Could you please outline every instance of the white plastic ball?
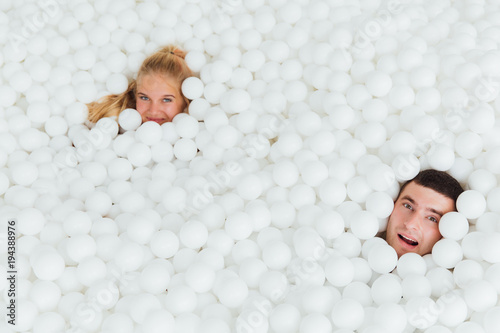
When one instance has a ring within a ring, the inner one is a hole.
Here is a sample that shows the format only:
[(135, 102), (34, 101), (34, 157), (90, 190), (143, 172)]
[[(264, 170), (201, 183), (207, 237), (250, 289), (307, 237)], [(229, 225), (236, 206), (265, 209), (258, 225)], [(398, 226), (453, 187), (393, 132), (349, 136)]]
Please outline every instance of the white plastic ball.
[(324, 181), (328, 178), (328, 170), (327, 166), (323, 163), (319, 161), (310, 161), (305, 163), (301, 169), (301, 173), (302, 179), (306, 185), (315, 187), (320, 185)]
[(289, 187), (294, 185), (298, 180), (299, 176), (299, 172), (298, 168), (295, 163), (289, 160), (284, 159), (279, 161), (274, 164), (273, 171), (273, 179), (278, 186), (285, 187)]
[(74, 62), (77, 68), (83, 70), (87, 70), (89, 69), (95, 64), (96, 60), (96, 56), (94, 52), (94, 51), (89, 48), (84, 48), (75, 52), (74, 58)]
[(500, 263), (500, 250), (497, 245), (500, 238), (500, 233), (496, 232), (491, 234), (484, 234), (480, 240), (478, 246), (481, 257), (486, 261), (490, 263)]
[(462, 248), (460, 246), (457, 242), (451, 239), (440, 239), (434, 246), (432, 250), (432, 257), (435, 263), (440, 266), (446, 268), (453, 268), (456, 264), (462, 260), (463, 256)]
[(54, 137), (60, 135), (64, 135), (67, 131), (68, 129), (68, 125), (65, 119), (59, 116), (55, 116), (48, 118), (44, 125), (45, 129), (45, 131), (49, 136)]
[(302, 333), (326, 333), (332, 331), (332, 325), (329, 319), (325, 316), (321, 314), (317, 313), (309, 314), (302, 318), (300, 325), (299, 332)]
[(166, 290), (170, 283), (171, 279), (169, 266), (167, 262), (160, 260), (153, 260), (142, 270), (139, 283), (142, 289), (146, 292), (153, 294), (158, 294), (162, 293)]
[(27, 161), (22, 162), (18, 162), (12, 169), (11, 174), (11, 178), (13, 182), (20, 185), (27, 186), (31, 185), (38, 177), (39, 172), (37, 166), (33, 162)]
[(0, 195), (5, 193), (9, 187), (10, 183), (9, 178), (2, 172), (0, 172)]
[(468, 233), (469, 229), (469, 222), (465, 216), (458, 212), (449, 212), (443, 216), (439, 222), (439, 231), (443, 237), (455, 240), (460, 240)]
[(370, 251), (368, 255), (368, 262), (371, 268), (376, 272), (380, 274), (390, 273), (397, 265), (398, 257), (396, 251), (390, 246), (386, 244), (380, 244), (373, 247)]
[(127, 180), (131, 177), (133, 169), (132, 165), (127, 159), (123, 158), (115, 158), (109, 163), (107, 167), (107, 171), (108, 177), (114, 180)]
[(173, 332), (175, 325), (175, 319), (169, 311), (160, 309), (147, 313), (143, 321), (141, 326), (142, 330), (153, 333), (168, 332)]
[(157, 122), (148, 121), (143, 124), (137, 129), (135, 133), (135, 137), (139, 143), (141, 142), (149, 146), (151, 146), (161, 140), (163, 132), (161, 127)]
[(437, 300), (436, 305), (442, 309), (439, 315), (439, 322), (448, 327), (454, 327), (461, 323), (466, 319), (468, 310), (467, 309), (467, 305), (463, 298), (457, 294), (451, 292), (442, 296)]
[(128, 85), (128, 81), (127, 77), (122, 74), (116, 73), (109, 75), (107, 79), (106, 80), (106, 87), (108, 91), (112, 94), (120, 94), (127, 90)]
[(476, 157), (480, 154), (483, 149), (483, 142), (481, 137), (477, 133), (471, 132), (463, 132), (456, 138), (455, 143), (455, 149), (459, 155), (463, 157), (468, 159), (472, 159)]
[(278, 241), (269, 242), (263, 247), (262, 252), (262, 258), (265, 264), (271, 269), (277, 270), (286, 268), (289, 264), (292, 258), (292, 253), (289, 247), (284, 242)]
[(349, 128), (354, 121), (355, 115), (353, 108), (347, 105), (339, 105), (329, 112), (330, 116), (330, 120), (335, 128), (343, 130)]
[(383, 328), (389, 332), (401, 332), (407, 326), (407, 322), (406, 313), (403, 308), (403, 307), (397, 304), (386, 303), (381, 305), (374, 311), (374, 322), (380, 324)]
[(55, 310), (59, 301), (61, 298), (61, 291), (57, 284), (51, 281), (36, 280), (38, 281), (34, 282), (29, 291), (29, 300), (37, 305), (39, 311), (43, 312)]
[(402, 289), (401, 282), (397, 276), (389, 274), (385, 274), (378, 277), (372, 284), (371, 293), (373, 300), (376, 304), (393, 303), (398, 303), (402, 296)]
[(248, 295), (248, 287), (245, 283), (241, 278), (228, 278), (221, 287), (221, 289), (216, 293), (221, 303), (222, 304), (230, 308), (235, 308), (241, 305), (244, 301)]
[(189, 267), (185, 274), (186, 283), (190, 287), (196, 292), (201, 293), (208, 292), (212, 287), (214, 283), (216, 275), (213, 269), (209, 265), (202, 262), (198, 262)]
[(378, 221), (377, 216), (369, 211), (360, 211), (354, 213), (351, 218), (350, 226), (352, 232), (357, 238), (366, 240), (371, 238), (375, 236), (379, 230), (379, 225)]
[(201, 97), (203, 93), (204, 88), (204, 84), (203, 83), (199, 78), (193, 77), (189, 77), (182, 82), (182, 86), (181, 87), (183, 95), (187, 98), (191, 100)]
[(192, 312), (196, 308), (197, 304), (197, 297), (194, 291), (190, 288), (183, 285), (179, 285), (169, 289), (165, 301), (166, 308), (171, 314), (176, 315), (187, 312)]
[(179, 187), (170, 187), (164, 191), (162, 199), (162, 203), (169, 212), (179, 213), (185, 209), (186, 203), (187, 193), (183, 188)]
[(467, 190), (460, 194), (457, 200), (456, 204), (458, 212), (464, 216), (469, 219), (475, 219), (482, 215), (486, 208), (487, 203), (485, 197), (479, 191), (473, 190)]
[(108, 56), (105, 60), (105, 64), (107, 69), (108, 69), (113, 73), (120, 73), (126, 68), (127, 64), (127, 56), (123, 53), (119, 51), (109, 54)]
[(298, 308), (291, 304), (283, 303), (275, 307), (269, 315), (269, 322), (271, 329), (278, 333), (282, 333), (286, 332), (297, 331), (299, 327), (301, 319), (301, 314)]
[(361, 304), (357, 301), (353, 299), (343, 299), (338, 302), (335, 305), (332, 312), (332, 320), (334, 325), (339, 328), (344, 329), (356, 330), (361, 326), (365, 318), (365, 311)]
[(427, 154), (429, 163), (430, 166), (435, 169), (441, 171), (446, 171), (450, 169), (455, 161), (455, 157), (454, 152), (452, 148), (443, 144), (437, 144), (431, 148)]
[(377, 218), (387, 218), (391, 214), (394, 207), (394, 202), (391, 197), (387, 193), (383, 192), (375, 192), (368, 195), (366, 199), (366, 210), (373, 213)]
[(96, 212), (104, 216), (108, 213), (111, 208), (112, 204), (111, 199), (108, 194), (104, 192), (96, 191), (88, 196), (85, 201), (85, 206), (87, 210)]
[(13, 74), (9, 79), (10, 86), (18, 93), (22, 93), (26, 91), (31, 87), (32, 81), (33, 81), (31, 77), (28, 73), (21, 70)]
[(193, 139), (198, 133), (200, 129), (200, 127), (198, 121), (193, 117), (183, 117), (183, 118), (175, 122), (175, 126), (177, 134), (182, 138)]
[(74, 236), (80, 234), (87, 234), (91, 230), (92, 222), (91, 218), (87, 213), (79, 211), (75, 211), (67, 216), (63, 223), (64, 229), (68, 236)]
[(193, 50), (188, 52), (185, 58), (185, 60), (188, 66), (191, 70), (195, 72), (199, 72), (205, 64), (206, 60), (205, 56), (202, 52)]
[(417, 175), (420, 170), (420, 164), (418, 158), (412, 154), (401, 154), (396, 156), (393, 161), (391, 166), (398, 181), (406, 181), (412, 179)]
[(328, 281), (334, 286), (339, 287), (343, 287), (349, 284), (353, 280), (354, 274), (354, 267), (352, 263), (347, 257), (338, 256), (329, 259), (326, 263), (325, 270), (325, 274)]
[(177, 141), (174, 145), (174, 149), (173, 151), (176, 158), (183, 161), (189, 161), (193, 159), (196, 155), (197, 151), (197, 147), (195, 142), (194, 141), (190, 139), (182, 138)]
[(44, 280), (53, 281), (57, 279), (62, 276), (65, 266), (64, 258), (55, 251), (45, 251), (37, 255), (37, 256), (32, 265), (34, 273), (40, 280)]
[(500, 319), (500, 307), (497, 306), (487, 311), (483, 320), (485, 330), (489, 333), (489, 332), (493, 332), (500, 326), (498, 326), (500, 322), (499, 317)]
[(486, 196), (489, 191), (496, 187), (498, 182), (496, 178), (492, 173), (485, 169), (477, 169), (470, 174), (467, 181), (468, 185), (471, 190), (476, 190)]
[(393, 83), (391, 77), (386, 73), (382, 71), (374, 71), (367, 75), (366, 84), (367, 88), (370, 93), (371, 94), (376, 97), (382, 97), (387, 95), (390, 91)]
[(493, 212), (500, 212), (500, 210), (496, 204), (500, 198), (500, 187), (496, 187), (489, 192), (487, 196), (487, 205), (489, 210)]
[(208, 236), (208, 231), (205, 225), (198, 221), (192, 220), (194, 221), (189, 221), (184, 224), (181, 228), (179, 234), (179, 239), (183, 245), (189, 248), (196, 249), (202, 247), (206, 243)]
[(62, 315), (58, 313), (54, 312), (45, 312), (40, 315), (34, 320), (33, 325), (33, 332), (38, 332), (42, 333), (51, 331), (54, 332), (61, 331), (65, 329), (66, 322)]
[(409, 324), (419, 329), (426, 329), (434, 326), (438, 319), (438, 312), (433, 310), (437, 307), (435, 303), (431, 298), (427, 297), (416, 297), (409, 300), (408, 301), (405, 307), (405, 309)]
[(320, 187), (319, 191), (319, 195), (322, 201), (327, 204), (333, 206), (337, 206), (341, 204), (345, 199), (347, 195), (347, 189), (343, 183), (336, 179), (328, 179), (323, 181)]
[(262, 193), (263, 189), (261, 181), (259, 177), (255, 175), (250, 174), (243, 177), (237, 187), (237, 192), (243, 200), (254, 200), (258, 198)]
[(39, 210), (35, 208), (30, 208), (22, 209), (17, 215), (17, 223), (16, 227), (18, 232), (25, 235), (35, 235), (41, 232), (46, 223), (46, 218), (43, 213)]
[(225, 229), (229, 236), (236, 240), (241, 240), (245, 239), (249, 237), (253, 230), (252, 221), (250, 217), (247, 213), (241, 212), (237, 212), (227, 217), (225, 225)]
[(124, 130), (129, 131), (133, 131), (137, 129), (142, 124), (142, 120), (141, 116), (137, 110), (133, 109), (124, 109), (120, 114), (118, 118), (118, 123)]
[(415, 93), (411, 87), (403, 85), (394, 85), (389, 93), (389, 100), (392, 106), (398, 109), (402, 109), (414, 103), (415, 99)]
[(399, 259), (397, 265), (397, 270), (398, 274), (402, 279), (411, 274), (424, 275), (427, 270), (427, 266), (424, 259), (418, 254), (409, 252), (402, 255)]
[(290, 203), (285, 201), (281, 201), (273, 204), (271, 207), (272, 224), (277, 227), (282, 229), (290, 227), (293, 223), (296, 217), (296, 210), (294, 206)]
[(480, 312), (484, 312), (494, 307), (497, 302), (498, 298), (494, 287), (490, 282), (486, 281), (473, 281), (464, 287), (464, 299), (470, 309), (474, 311)]
[(408, 300), (417, 297), (430, 297), (432, 292), (432, 286), (429, 280), (423, 275), (410, 274), (405, 277), (402, 282), (403, 298)]
[(179, 248), (180, 243), (178, 237), (172, 231), (168, 230), (160, 230), (155, 233), (152, 237), (150, 243), (150, 247), (153, 254), (160, 258), (169, 258), (174, 256), (177, 252)]
[(3, 107), (8, 107), (13, 106), (17, 98), (17, 92), (11, 87), (6, 85), (2, 85), (1, 87), (0, 85), (0, 105)]
[(145, 166), (151, 161), (152, 155), (150, 147), (145, 144), (140, 142), (136, 142), (131, 144), (126, 154), (128, 159), (133, 166), (138, 167)]
[(80, 261), (77, 267), (76, 274), (79, 282), (86, 286), (90, 286), (96, 282), (102, 279), (106, 276), (107, 272), (106, 265), (102, 259), (95, 257), (91, 256), (87, 256)]

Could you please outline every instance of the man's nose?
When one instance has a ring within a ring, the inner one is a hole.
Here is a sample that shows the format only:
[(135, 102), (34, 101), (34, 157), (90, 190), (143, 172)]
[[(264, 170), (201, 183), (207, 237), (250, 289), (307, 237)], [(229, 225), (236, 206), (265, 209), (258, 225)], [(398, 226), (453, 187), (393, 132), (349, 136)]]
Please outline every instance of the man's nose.
[(419, 218), (418, 214), (411, 214), (405, 221), (405, 226), (409, 229), (417, 229), (419, 225), (420, 221), (420, 216)]

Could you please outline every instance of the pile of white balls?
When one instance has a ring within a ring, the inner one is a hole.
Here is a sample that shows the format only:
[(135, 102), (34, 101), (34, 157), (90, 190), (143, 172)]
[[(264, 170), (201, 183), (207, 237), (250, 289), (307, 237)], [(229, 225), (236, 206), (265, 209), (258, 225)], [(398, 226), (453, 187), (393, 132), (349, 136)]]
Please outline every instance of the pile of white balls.
[[(227, 0), (145, 1), (123, 0), (1, 0), (0, 9), (0, 235), (6, 235), (8, 221), (16, 221), (16, 326), (0, 321), (0, 332), (215, 333), (427, 332), (500, 333), (500, 79), (500, 4), (495, 0), (419, 1), (397, 0)], [(143, 123), (135, 110), (125, 110), (117, 121), (105, 117), (92, 127), (86, 122), (87, 104), (107, 94), (123, 92), (146, 56), (172, 42), (187, 51), (186, 62), (198, 75), (185, 81), (181, 90), (191, 101), (188, 112), (165, 124)], [(424, 257), (409, 253), (398, 259), (394, 250), (377, 234), (384, 230), (400, 185), (427, 167), (449, 172), (467, 188), (457, 201), (458, 212), (446, 213), (439, 226), (444, 238)], [(6, 236), (0, 236), (0, 284), (2, 316), (10, 304)]]

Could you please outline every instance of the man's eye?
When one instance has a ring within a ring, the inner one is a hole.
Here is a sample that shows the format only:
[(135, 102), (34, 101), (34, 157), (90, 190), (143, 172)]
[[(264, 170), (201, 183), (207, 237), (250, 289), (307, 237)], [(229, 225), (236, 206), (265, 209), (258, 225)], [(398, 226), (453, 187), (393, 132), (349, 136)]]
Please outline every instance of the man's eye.
[(404, 203), (403, 206), (408, 209), (412, 209), (411, 205), (410, 205), (406, 203)]
[(433, 222), (437, 223), (438, 221), (435, 217), (429, 216), (431, 217), (428, 217), (429, 220)]

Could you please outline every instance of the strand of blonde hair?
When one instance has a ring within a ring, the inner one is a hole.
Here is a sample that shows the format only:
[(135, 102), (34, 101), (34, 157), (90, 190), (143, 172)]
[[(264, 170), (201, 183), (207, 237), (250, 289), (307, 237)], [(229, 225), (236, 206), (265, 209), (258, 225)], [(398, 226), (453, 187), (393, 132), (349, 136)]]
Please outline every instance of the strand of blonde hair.
[[(105, 96), (98, 100), (87, 105), (89, 110), (88, 117), (89, 121), (95, 122), (104, 117), (118, 117), (123, 110), (129, 108), (136, 108), (135, 91), (136, 93), (137, 83), (144, 75), (159, 74), (166, 75), (172, 77), (181, 84), (183, 80), (192, 75), (191, 71), (185, 62), (186, 52), (173, 45), (167, 45), (145, 59), (140, 68), (137, 75), (137, 79), (132, 81), (129, 85), (126, 91), (120, 94), (114, 94)], [(189, 100), (183, 96), (186, 107), (189, 105)]]

